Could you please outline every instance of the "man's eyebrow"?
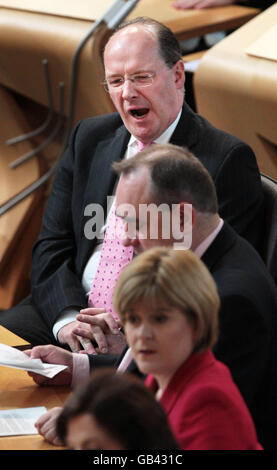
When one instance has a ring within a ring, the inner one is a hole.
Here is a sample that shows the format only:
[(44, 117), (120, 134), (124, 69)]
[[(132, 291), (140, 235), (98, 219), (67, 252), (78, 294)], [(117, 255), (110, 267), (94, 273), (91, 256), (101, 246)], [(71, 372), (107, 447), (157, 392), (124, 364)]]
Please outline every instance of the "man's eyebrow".
[[(130, 74), (127, 75), (130, 76), (142, 73), (153, 73), (153, 70), (145, 69), (140, 69)], [(112, 73), (110, 74), (106, 74), (106, 78), (121, 77), (125, 76), (119, 73)]]

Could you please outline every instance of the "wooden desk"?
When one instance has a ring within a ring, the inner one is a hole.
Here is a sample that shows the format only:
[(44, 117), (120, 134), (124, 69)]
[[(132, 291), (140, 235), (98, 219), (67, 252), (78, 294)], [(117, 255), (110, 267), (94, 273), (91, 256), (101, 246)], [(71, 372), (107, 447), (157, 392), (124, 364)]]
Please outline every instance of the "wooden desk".
[(140, 16), (149, 16), (163, 23), (171, 29), (179, 40), (200, 36), (212, 32), (223, 30), (235, 29), (248, 21), (259, 13), (258, 9), (236, 5), (197, 10), (177, 10), (172, 7), (172, 0), (141, 0), (129, 16), (128, 20)]
[[(71, 391), (68, 387), (40, 387), (35, 384), (25, 371), (4, 367), (0, 367), (0, 409), (22, 408), (29, 407), (44, 406), (48, 409), (58, 406), (62, 406), (69, 395)], [(32, 435), (28, 436), (22, 436), (0, 437), (0, 450), (53, 450), (62, 449), (62, 447), (53, 446), (45, 441), (40, 435)]]
[[(70, 387), (40, 387), (36, 385), (26, 371), (0, 366), (0, 409), (26, 408), (29, 407), (44, 406), (48, 409), (58, 406), (62, 406), (71, 392)], [(0, 437), (0, 450), (53, 450), (62, 449), (62, 447), (53, 446), (45, 441), (40, 435), (31, 435), (27, 436), (22, 436)], [(0, 326), (0, 342), (12, 346), (19, 346), (27, 345), (27, 342)]]
[[(255, 152), (260, 171), (277, 180), (277, 87), (277, 60), (270, 60), (264, 57), (251, 55), (247, 52), (249, 47), (277, 26), (277, 2), (266, 10), (208, 50), (202, 59), (194, 77), (194, 85), (197, 108), (198, 112), (204, 116), (214, 125), (240, 138), (248, 143)], [(269, 44), (265, 44), (265, 55), (273, 44), (275, 52), (277, 40), (276, 36)]]
[[(19, 337), (2, 326), (0, 324), (0, 343), (2, 343), (12, 347), (23, 346), (28, 346), (28, 342), (27, 342), (23, 339)], [(1, 407), (1, 403), (0, 405)]]
[[(167, 25), (181, 39), (202, 35), (211, 32), (222, 30), (235, 29), (248, 21), (259, 13), (258, 9), (236, 5), (197, 10), (192, 9), (186, 10), (176, 10), (172, 5), (172, 0), (140, 0), (128, 17), (130, 19), (140, 16), (146, 16), (151, 17)], [(105, 12), (112, 4), (115, 0), (94, 0), (88, 5), (87, 0), (79, 0), (78, 2), (67, 0), (57, 0), (53, 3), (46, 0), (0, 0), (0, 5), (8, 8), (58, 16), (65, 18), (72, 18), (84, 20), (93, 21), (102, 16)]]

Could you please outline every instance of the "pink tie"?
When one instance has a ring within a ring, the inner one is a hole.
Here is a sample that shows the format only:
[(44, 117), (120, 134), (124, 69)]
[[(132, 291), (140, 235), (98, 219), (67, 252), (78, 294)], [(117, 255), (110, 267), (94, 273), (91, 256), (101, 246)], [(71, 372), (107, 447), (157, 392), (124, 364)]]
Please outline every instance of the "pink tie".
[(153, 142), (149, 143), (146, 144), (138, 140), (136, 141), (137, 145), (138, 152), (140, 152), (146, 148), (146, 147), (150, 146)]
[(94, 278), (89, 296), (88, 307), (105, 308), (107, 312), (111, 313), (113, 317), (117, 319), (119, 317), (114, 310), (112, 304), (114, 288), (120, 273), (123, 269), (131, 260), (133, 256), (133, 247), (124, 247), (121, 242), (120, 230), (124, 230), (122, 219), (116, 216), (115, 211), (115, 206), (113, 206), (111, 213), (108, 219), (107, 226), (104, 239), (98, 268)]

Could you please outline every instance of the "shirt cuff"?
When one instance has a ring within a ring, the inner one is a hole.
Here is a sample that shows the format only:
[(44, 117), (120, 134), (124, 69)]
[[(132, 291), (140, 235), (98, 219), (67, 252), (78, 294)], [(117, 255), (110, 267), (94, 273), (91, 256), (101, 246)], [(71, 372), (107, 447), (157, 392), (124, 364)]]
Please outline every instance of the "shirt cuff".
[(90, 368), (88, 354), (72, 353), (73, 357), (73, 369), (71, 387), (74, 388), (84, 382), (88, 379), (90, 374)]
[(117, 369), (118, 372), (125, 372), (133, 359), (131, 349), (130, 347), (126, 352), (121, 361)]
[(66, 308), (61, 314), (58, 319), (55, 323), (52, 330), (53, 334), (57, 341), (58, 341), (57, 334), (58, 336), (58, 332), (63, 326), (76, 320), (76, 316), (80, 311), (76, 309), (72, 308)]

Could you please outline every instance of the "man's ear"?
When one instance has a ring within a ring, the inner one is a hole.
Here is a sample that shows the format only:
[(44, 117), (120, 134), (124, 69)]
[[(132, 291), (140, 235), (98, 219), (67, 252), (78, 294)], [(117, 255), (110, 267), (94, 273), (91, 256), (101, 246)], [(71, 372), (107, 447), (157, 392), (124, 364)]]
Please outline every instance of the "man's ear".
[(174, 249), (187, 249), (191, 248), (192, 244), (192, 231), (193, 225), (195, 218), (195, 213), (193, 208), (191, 204), (183, 202), (175, 205), (172, 215), (172, 234), (175, 241), (173, 245)]
[(182, 60), (178, 60), (174, 66), (175, 76), (175, 83), (178, 89), (180, 89), (184, 87), (185, 81), (185, 76), (184, 63)]
[(179, 204), (180, 216), (180, 229), (182, 232), (186, 232), (194, 226), (195, 222), (195, 211), (193, 207), (190, 203), (182, 202)]

